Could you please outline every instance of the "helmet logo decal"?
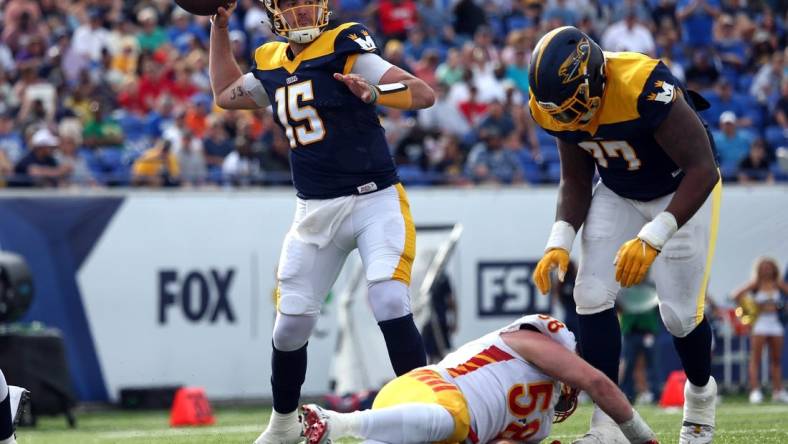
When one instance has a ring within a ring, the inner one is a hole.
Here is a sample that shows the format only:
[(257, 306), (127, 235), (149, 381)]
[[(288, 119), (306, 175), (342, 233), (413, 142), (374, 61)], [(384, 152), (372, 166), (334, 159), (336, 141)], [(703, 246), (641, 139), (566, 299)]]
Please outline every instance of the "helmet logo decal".
[(558, 74), (564, 84), (572, 82), (587, 74), (587, 67), (590, 57), (590, 42), (584, 37), (577, 45), (575, 51), (563, 62), (559, 68)]

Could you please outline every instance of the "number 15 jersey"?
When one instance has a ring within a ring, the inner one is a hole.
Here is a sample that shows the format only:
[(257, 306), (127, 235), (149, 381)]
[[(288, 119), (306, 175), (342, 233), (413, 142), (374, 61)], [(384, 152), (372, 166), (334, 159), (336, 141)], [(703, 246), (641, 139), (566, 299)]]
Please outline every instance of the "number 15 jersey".
[(305, 199), (325, 199), (380, 190), (399, 182), (395, 166), (374, 106), (365, 103), (358, 98), (341, 82), (333, 78), (334, 73), (349, 74), (359, 54), (378, 52), (375, 44), (366, 28), (356, 23), (346, 23), (325, 31), (295, 57), (285, 42), (270, 42), (258, 47), (254, 54), (255, 66), (252, 73), (262, 85), (273, 107), (275, 121), (283, 128), (290, 143), (290, 160), (293, 181), (299, 197)]

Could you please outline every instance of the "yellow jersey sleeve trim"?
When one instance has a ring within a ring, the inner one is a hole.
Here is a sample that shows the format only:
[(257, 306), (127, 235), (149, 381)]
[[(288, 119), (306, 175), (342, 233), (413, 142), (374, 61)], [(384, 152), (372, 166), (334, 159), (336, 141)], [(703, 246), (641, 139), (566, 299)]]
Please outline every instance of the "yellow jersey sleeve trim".
[(348, 22), (329, 30), (324, 31), (316, 40), (311, 43), (291, 61), (287, 56), (286, 51), (288, 44), (283, 42), (269, 42), (259, 47), (255, 52), (255, 61), (258, 70), (271, 70), (283, 68), (291, 74), (295, 72), (301, 62), (312, 59), (328, 55), (334, 52), (336, 38), (341, 32), (358, 23), (352, 22)]
[(347, 75), (351, 72), (359, 55), (360, 54), (351, 54), (347, 57), (343, 70), (343, 74)]

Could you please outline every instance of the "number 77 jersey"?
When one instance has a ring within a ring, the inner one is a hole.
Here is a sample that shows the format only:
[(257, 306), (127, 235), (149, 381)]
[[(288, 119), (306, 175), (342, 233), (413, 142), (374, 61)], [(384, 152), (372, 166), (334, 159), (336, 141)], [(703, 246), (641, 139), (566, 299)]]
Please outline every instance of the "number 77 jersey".
[[(692, 102), (667, 67), (660, 61), (641, 54), (626, 52), (604, 52), (606, 84), (602, 104), (595, 117), (585, 126), (562, 126), (537, 106), (533, 95), (530, 100), (529, 106), (535, 121), (550, 134), (568, 143), (575, 144), (593, 156), (603, 183), (618, 195), (625, 198), (647, 201), (675, 192), (684, 174), (657, 142), (653, 134), (666, 118), (673, 104), (682, 97), (692, 106)], [(713, 149), (713, 141), (709, 133), (709, 139)]]
[(399, 182), (394, 163), (374, 106), (362, 102), (341, 82), (333, 78), (334, 73), (349, 74), (359, 54), (378, 52), (375, 43), (366, 28), (356, 23), (346, 23), (325, 31), (295, 57), (285, 42), (270, 42), (258, 47), (254, 54), (255, 66), (252, 73), (261, 83), (273, 107), (275, 121), (283, 129), (291, 147), (290, 158), (293, 180), (298, 196), (304, 199), (326, 199), (382, 189)]

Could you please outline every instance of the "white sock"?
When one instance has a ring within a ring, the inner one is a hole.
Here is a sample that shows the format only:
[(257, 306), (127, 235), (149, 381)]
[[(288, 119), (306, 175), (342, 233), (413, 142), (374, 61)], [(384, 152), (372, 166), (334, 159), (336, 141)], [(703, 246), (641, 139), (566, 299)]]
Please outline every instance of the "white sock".
[(298, 423), (298, 415), (297, 410), (292, 412), (283, 414), (276, 411), (272, 409), (272, 414), (267, 428), (273, 430), (282, 429), (286, 429), (292, 426), (293, 423)]
[(441, 406), (433, 404), (411, 403), (398, 405), (376, 410), (366, 410), (349, 414), (338, 415), (339, 421), (332, 421), (332, 428), (331, 437), (352, 436), (393, 444), (423, 443), (441, 441), (447, 439), (454, 432), (454, 420), (449, 412)]
[(7, 439), (3, 440), (0, 440), (0, 444), (15, 444), (17, 443), (13, 435)]

